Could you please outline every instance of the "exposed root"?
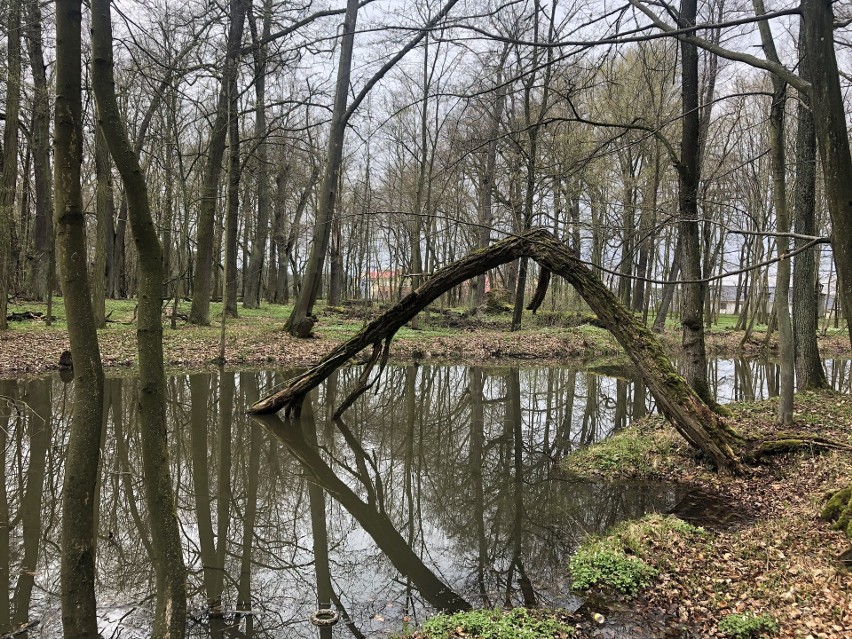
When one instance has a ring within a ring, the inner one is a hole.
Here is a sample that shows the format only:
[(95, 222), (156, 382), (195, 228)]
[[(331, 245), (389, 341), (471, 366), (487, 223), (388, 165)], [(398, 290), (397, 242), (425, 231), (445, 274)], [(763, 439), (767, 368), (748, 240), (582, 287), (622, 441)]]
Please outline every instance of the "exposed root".
[(819, 452), (829, 450), (835, 450), (852, 451), (852, 446), (830, 439), (814, 435), (793, 433), (780, 433), (770, 439), (757, 439), (749, 442), (742, 456), (743, 461), (747, 463), (758, 463), (768, 457), (785, 453), (802, 451)]

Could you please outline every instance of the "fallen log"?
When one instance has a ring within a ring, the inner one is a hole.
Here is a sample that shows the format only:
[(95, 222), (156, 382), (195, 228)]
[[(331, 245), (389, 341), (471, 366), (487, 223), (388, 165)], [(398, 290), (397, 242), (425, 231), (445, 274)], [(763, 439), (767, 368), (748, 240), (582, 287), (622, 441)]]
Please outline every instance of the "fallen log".
[(672, 365), (657, 337), (633, 316), (588, 268), (562, 243), (546, 229), (534, 229), (521, 235), (512, 236), (471, 254), (437, 271), (430, 279), (371, 322), (352, 338), (333, 350), (315, 366), (290, 381), (287, 386), (254, 404), (249, 412), (253, 414), (269, 414), (284, 409), (286, 415), (298, 415), (304, 397), (340, 367), (365, 348), (373, 345), (373, 353), (354, 393), (347, 398), (337, 414), (350, 405), (356, 396), (374, 384), (376, 380), (368, 382), (369, 374), (378, 361), (383, 366), (391, 339), (398, 330), (442, 294), (465, 281), (523, 256), (533, 259), (542, 266), (542, 273), (530, 307), (534, 312), (542, 302), (552, 273), (568, 280), (597, 316), (601, 325), (610, 331), (624, 349), (655, 399), (659, 410), (690, 445), (705, 455), (720, 472), (739, 473), (745, 470), (741, 456), (751, 443), (705, 404)]
[(35, 311), (25, 311), (21, 312), (13, 312), (9, 315), (6, 316), (7, 321), (23, 321), (40, 319), (44, 319), (43, 313)]

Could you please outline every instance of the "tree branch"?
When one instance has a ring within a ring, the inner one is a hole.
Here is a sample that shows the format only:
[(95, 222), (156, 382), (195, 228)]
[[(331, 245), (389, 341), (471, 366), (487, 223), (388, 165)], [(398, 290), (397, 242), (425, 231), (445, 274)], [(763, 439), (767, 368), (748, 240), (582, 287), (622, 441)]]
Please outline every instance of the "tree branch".
[[(729, 60), (743, 62), (751, 66), (768, 71), (776, 75), (798, 90), (809, 93), (811, 89), (811, 84), (792, 72), (783, 65), (748, 54), (731, 50), (694, 35), (688, 35), (664, 22), (657, 14), (647, 7), (639, 0), (628, 0), (634, 7), (646, 15), (661, 31)], [(789, 13), (800, 13), (796, 10)], [(762, 20), (767, 16), (761, 16)]]

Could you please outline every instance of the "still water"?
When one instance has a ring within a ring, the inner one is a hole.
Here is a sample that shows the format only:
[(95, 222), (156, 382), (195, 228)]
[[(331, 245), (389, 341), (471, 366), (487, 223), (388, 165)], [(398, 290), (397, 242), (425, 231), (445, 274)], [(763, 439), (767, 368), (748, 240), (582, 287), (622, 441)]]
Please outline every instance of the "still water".
[[(516, 369), (423, 366), (388, 368), (377, 391), (365, 395), (337, 422), (329, 414), (356, 384), (358, 369), (342, 370), (309, 398), (299, 422), (257, 421), (245, 415), (245, 408), (288, 377), (286, 372), (228, 372), (173, 376), (168, 381), (172, 473), (188, 571), (191, 636), (250, 637), (383, 636), (417, 623), (437, 608), (520, 604), (574, 605), (564, 568), (569, 554), (586, 534), (600, 532), (623, 519), (674, 508), (686, 490), (678, 486), (575, 483), (560, 475), (555, 461), (579, 447), (607, 436), (654, 407), (628, 369), (608, 367), (592, 371), (567, 368)], [(0, 603), (0, 634), (27, 621), (40, 620), (28, 637), (61, 637), (58, 589), (62, 464), (71, 411), (71, 386), (56, 377), (24, 381), (0, 381), (0, 439), (5, 457), (0, 524), (0, 587), (7, 587), (8, 604)], [(132, 377), (107, 378), (100, 490), (97, 568), (100, 630), (105, 638), (147, 636), (151, 621), (153, 578), (141, 472), (139, 430), (134, 406), (139, 383)], [(777, 390), (777, 368), (766, 362), (718, 360), (711, 364), (711, 382), (720, 401), (765, 398)], [(344, 618), (332, 631), (313, 628), (308, 619), (317, 606), (337, 608)], [(825, 363), (835, 388), (850, 392), (850, 361), (838, 360)]]

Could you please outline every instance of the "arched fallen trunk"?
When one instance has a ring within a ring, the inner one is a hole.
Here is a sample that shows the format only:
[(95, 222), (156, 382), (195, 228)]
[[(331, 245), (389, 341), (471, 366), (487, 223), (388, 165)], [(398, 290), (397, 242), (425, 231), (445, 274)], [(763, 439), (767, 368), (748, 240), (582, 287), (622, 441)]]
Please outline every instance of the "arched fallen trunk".
[[(713, 463), (720, 472), (738, 473), (743, 470), (741, 455), (750, 443), (703, 402), (672, 365), (657, 338), (633, 316), (586, 266), (574, 257), (570, 250), (545, 229), (534, 229), (525, 233), (502, 240), (485, 249), (476, 251), (438, 271), (421, 286), (367, 325), (355, 336), (332, 351), (315, 366), (292, 380), (287, 386), (254, 404), (249, 411), (254, 414), (268, 414), (284, 409), (288, 415), (297, 414), (306, 395), (351, 358), (372, 344), (373, 351), (355, 390), (336, 411), (338, 415), (377, 380), (386, 362), (391, 339), (398, 330), (446, 291), (491, 269), (524, 256), (535, 260), (543, 267), (539, 285), (530, 306), (533, 311), (542, 303), (552, 272), (567, 279), (596, 314), (601, 324), (613, 334), (641, 373), (660, 410), (682, 436)], [(378, 361), (381, 366), (371, 382), (370, 376)], [(751, 456), (760, 457), (761, 453), (752, 449)]]

